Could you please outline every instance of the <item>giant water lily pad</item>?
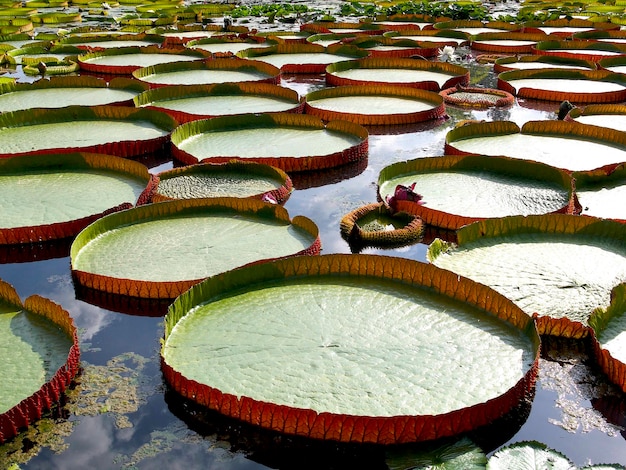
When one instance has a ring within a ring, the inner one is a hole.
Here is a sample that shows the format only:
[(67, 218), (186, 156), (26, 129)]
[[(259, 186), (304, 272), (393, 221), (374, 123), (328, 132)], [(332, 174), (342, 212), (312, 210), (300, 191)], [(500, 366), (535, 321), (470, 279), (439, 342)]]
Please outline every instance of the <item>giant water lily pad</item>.
[(626, 97), (626, 80), (623, 75), (602, 70), (519, 70), (500, 73), (498, 77), (498, 88), (509, 92), (519, 97), (524, 98), (558, 101), (568, 100), (579, 103), (607, 103), (624, 101)]
[(296, 257), (230, 271), (206, 280), (177, 299), (167, 312), (161, 358), (165, 378), (176, 391), (206, 407), (247, 422), (284, 433), (329, 440), (387, 444), (426, 440), (457, 434), (487, 423), (511, 410), (534, 385), (539, 347), (537, 332), (530, 318), (506, 299), (491, 290), (449, 272), (407, 259), (360, 255), (331, 255), (316, 257)]
[(445, 114), (445, 107), (441, 96), (431, 91), (406, 87), (383, 85), (357, 85), (323, 89), (306, 94), (305, 113), (317, 116), (324, 120), (346, 120), (363, 125), (386, 125), (409, 124), (442, 118)]
[(80, 353), (76, 329), (68, 312), (53, 302), (35, 295), (31, 296), (22, 303), (16, 291), (8, 284), (0, 279), (0, 353), (0, 372), (3, 378), (0, 384), (0, 443), (7, 441), (38, 419), (58, 401), (78, 372), (80, 359)]
[(611, 297), (611, 304), (605, 308), (598, 308), (591, 316), (589, 323), (592, 329), (594, 346), (598, 363), (602, 369), (616, 385), (626, 392), (626, 284), (622, 284), (614, 288)]
[(317, 117), (303, 114), (276, 113), (270, 114), (227, 116), (185, 123), (172, 132), (173, 156), (185, 164), (193, 164), (202, 161), (213, 163), (223, 163), (234, 158), (272, 165), (288, 172), (329, 168), (361, 160), (367, 156), (368, 146), (368, 131), (359, 125), (344, 121), (332, 121), (325, 124)]
[(576, 70), (596, 70), (597, 66), (594, 62), (577, 59), (552, 56), (546, 56), (526, 55), (524, 56), (509, 56), (498, 58), (494, 63), (494, 71), (498, 73), (515, 70), (575, 69)]
[(102, 105), (104, 106), (73, 106), (57, 109), (31, 109), (0, 114), (0, 157), (16, 156), (20, 155), (82, 151), (115, 155), (122, 157), (136, 156), (161, 150), (169, 143), (170, 133), (176, 125), (176, 121), (167, 114), (152, 110), (135, 109), (127, 107)]
[(138, 95), (134, 101), (137, 107), (148, 107), (168, 113), (180, 123), (206, 118), (229, 115), (252, 113), (291, 112), (302, 112), (304, 105), (304, 100), (300, 98), (296, 91), (276, 85), (264, 83), (242, 83), (224, 83), (209, 85), (172, 86), (155, 88)]
[(324, 73), (325, 68), (330, 64), (347, 60), (368, 57), (369, 53), (354, 46), (332, 45), (326, 47), (314, 44), (293, 44), (289, 43), (263, 48), (253, 48), (238, 52), (237, 56), (244, 59), (261, 61), (279, 68), (282, 73)]
[(591, 216), (619, 220), (617, 221), (626, 222), (626, 208), (623, 202), (626, 195), (626, 165), (621, 164), (610, 171), (598, 170), (591, 172), (574, 172), (572, 175), (576, 182), (576, 195), (581, 207), (582, 214)]
[(63, 38), (56, 43), (61, 44), (72, 45), (88, 52), (92, 52), (110, 49), (118, 49), (126, 47), (138, 47), (159, 46), (164, 42), (164, 38), (158, 35), (149, 35), (144, 33), (138, 34), (106, 34), (102, 34), (82, 35), (78, 34)]
[(570, 112), (568, 118), (580, 123), (610, 128), (620, 131), (626, 131), (626, 106), (622, 104), (592, 104), (583, 108), (577, 107), (573, 108)]
[(457, 232), (458, 246), (448, 246), (434, 241), (429, 248), (429, 259), (436, 265), (490, 286), (515, 302), (530, 315), (537, 314), (539, 333), (575, 337), (586, 336), (588, 318), (596, 307), (608, 307), (611, 289), (626, 280), (626, 248), (623, 242), (626, 232), (626, 226), (616, 222), (592, 218), (555, 214), (543, 216), (511, 217), (478, 222), (465, 226)]
[(149, 177), (147, 168), (139, 163), (111, 156), (82, 153), (28, 156), (0, 159), (0, 191), (3, 210), (0, 225), (0, 244), (32, 243), (73, 236), (94, 220), (109, 212), (132, 207), (148, 183)]
[(252, 48), (257, 48), (270, 47), (276, 43), (274, 42), (260, 42), (251, 38), (234, 38), (230, 36), (223, 37), (215, 37), (189, 41), (185, 46), (192, 49), (200, 49), (208, 52), (216, 57), (227, 56), (232, 56), (242, 51)]
[(278, 168), (252, 162), (238, 161), (234, 161), (222, 164), (200, 164), (177, 168), (163, 172), (156, 176), (156, 181), (150, 198), (152, 202), (158, 202), (166, 200), (186, 198), (234, 197), (248, 197), (267, 200), (282, 204), (288, 197), (293, 187), (291, 180), (288, 175)]
[[(393, 201), (394, 209), (418, 215), (428, 224), (447, 229), (455, 229), (481, 219), (518, 215), (543, 214), (553, 212), (574, 212), (574, 206), (571, 178), (566, 172), (541, 164), (502, 157), (470, 156), (445, 156), (400, 162), (383, 168), (378, 179), (379, 198), (383, 201)], [(406, 199), (400, 199), (395, 196), (395, 188), (399, 185), (409, 187), (414, 184), (414, 192), (421, 194), (423, 199), (416, 202)]]
[(466, 86), (469, 82), (469, 71), (457, 65), (439, 62), (420, 61), (402, 58), (378, 58), (367, 58), (354, 61), (343, 61), (326, 66), (326, 83), (330, 86), (355, 85), (392, 85), (426, 89), (432, 91), (437, 91), (460, 84)]
[(358, 249), (369, 246), (398, 247), (405, 246), (417, 241), (423, 236), (424, 230), (422, 218), (405, 212), (393, 213), (382, 203), (373, 203), (358, 208), (343, 216), (340, 222), (340, 230), (342, 237), (348, 241), (353, 249)]
[(520, 129), (515, 123), (508, 121), (495, 121), (470, 124), (450, 130), (446, 137), (445, 154), (455, 154), (502, 155), (527, 160), (532, 160), (570, 171), (586, 171), (604, 167), (612, 168), (626, 160), (626, 139), (623, 132), (590, 125), (559, 121), (528, 121)]
[(172, 85), (188, 85), (211, 84), (230, 82), (254, 82), (278, 84), (280, 77), (280, 70), (273, 66), (262, 62), (225, 59), (214, 59), (208, 61), (178, 62), (155, 65), (138, 69), (133, 72), (133, 77), (149, 84), (153, 87)]
[(437, 45), (427, 42), (421, 43), (408, 39), (397, 39), (389, 37), (379, 36), (374, 37), (370, 36), (359, 36), (349, 43), (363, 49), (369, 53), (369, 57), (390, 58), (409, 58), (413, 57), (426, 58), (430, 58), (435, 57), (438, 53), (438, 49)]
[(112, 74), (128, 75), (139, 68), (174, 62), (183, 62), (201, 60), (207, 57), (206, 53), (198, 50), (180, 49), (173, 48), (169, 49), (152, 46), (145, 47), (129, 47), (105, 49), (106, 50), (79, 55), (78, 59), (81, 69), (88, 72)]
[(574, 58), (596, 62), (610, 58), (621, 58), (626, 57), (626, 47), (623, 45), (612, 44), (595, 41), (581, 41), (577, 40), (565, 41), (558, 41), (549, 40), (538, 42), (534, 47), (534, 54)]
[(318, 254), (320, 247), (317, 228), (313, 222), (301, 215), (290, 220), (287, 211), (280, 206), (250, 199), (228, 198), (184, 199), (147, 205), (109, 215), (91, 224), (78, 235), (71, 248), (71, 262), (74, 279), (81, 286), (111, 293), (144, 298), (173, 298), (203, 278), (249, 263), (299, 254)]
[(48, 80), (42, 80), (32, 83), (15, 83), (0, 85), (0, 113), (33, 108), (58, 108), (75, 105), (89, 106), (104, 105), (132, 105), (134, 97), (147, 89), (147, 85), (119, 77), (114, 79), (109, 83), (102, 80), (87, 76), (79, 77), (54, 77)]
[(600, 308), (594, 311), (589, 321), (591, 327), (596, 359), (602, 369), (616, 385), (626, 392), (626, 284), (621, 284), (613, 289), (611, 303), (607, 308)]
[(547, 35), (543, 34), (512, 32), (486, 32), (477, 34), (472, 37), (471, 46), (474, 50), (503, 54), (530, 54), (534, 45), (538, 42), (547, 39)]
[(416, 41), (422, 43), (427, 43), (436, 44), (439, 48), (448, 45), (455, 47), (468, 42), (470, 35), (460, 31), (447, 30), (419, 29), (402, 29), (397, 31), (389, 31), (384, 33), (384, 37), (391, 37), (395, 39), (404, 39)]

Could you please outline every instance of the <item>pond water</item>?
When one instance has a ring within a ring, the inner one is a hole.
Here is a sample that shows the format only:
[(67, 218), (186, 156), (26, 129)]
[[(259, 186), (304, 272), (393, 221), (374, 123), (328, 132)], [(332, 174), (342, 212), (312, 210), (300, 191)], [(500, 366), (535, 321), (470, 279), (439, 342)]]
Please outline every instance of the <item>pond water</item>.
[[(313, 442), (259, 431), (195, 408), (167, 389), (159, 368), (159, 341), (163, 335), (162, 305), (147, 308), (131, 300), (104, 298), (75, 290), (70, 273), (69, 248), (68, 243), (25, 250), (7, 249), (0, 252), (0, 278), (14, 285), (22, 299), (36, 293), (59, 303), (70, 312), (79, 330), (83, 371), (63, 408), (0, 448), (0, 464), (19, 463), (22, 469), (90, 469), (213, 468), (239, 470), (273, 468), (387, 468), (384, 449), (368, 446), (346, 446)], [(626, 402), (624, 394), (606, 382), (602, 375), (593, 369), (586, 343), (549, 341), (544, 344), (536, 393), (531, 407), (524, 407), (493, 427), (473, 436), (488, 453), (512, 441), (537, 440), (563, 453), (577, 465), (626, 462)], [(343, 215), (359, 207), (376, 201), (376, 183), (380, 169), (394, 162), (443, 155), (445, 134), (460, 120), (512, 120), (520, 125), (529, 120), (555, 119), (558, 103), (520, 101), (510, 108), (479, 111), (447, 106), (448, 119), (401, 128), (371, 129), (368, 162), (335, 170), (292, 176), (296, 188), (285, 206), (291, 216), (305, 215), (319, 226), (323, 254), (355, 252), (340, 235), (339, 222)], [(323, 76), (283, 76), (281, 84), (302, 94), (325, 87)], [(391, 250), (367, 248), (360, 252), (425, 260), (426, 242)], [(472, 66), (472, 82), (494, 87), (494, 78), (487, 66)], [(151, 159), (143, 159), (154, 174), (175, 165), (167, 154)]]

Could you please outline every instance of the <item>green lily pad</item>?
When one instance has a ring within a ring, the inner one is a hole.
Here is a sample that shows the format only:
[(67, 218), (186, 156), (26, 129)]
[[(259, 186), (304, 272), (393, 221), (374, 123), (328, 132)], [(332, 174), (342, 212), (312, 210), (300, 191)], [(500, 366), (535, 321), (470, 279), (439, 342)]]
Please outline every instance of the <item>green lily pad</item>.
[(570, 460), (560, 453), (539, 442), (534, 441), (532, 442), (519, 442), (498, 450), (489, 460), (487, 466), (487, 470), (530, 470), (541, 469), (564, 470), (571, 470), (573, 466)]
[(48, 80), (42, 80), (32, 83), (16, 83), (8, 85), (0, 86), (0, 112), (4, 113), (32, 108), (58, 108), (75, 105), (89, 106), (104, 105), (130, 105), (138, 94), (147, 89), (147, 85), (141, 85), (126, 79), (117, 78), (108, 83), (103, 80), (85, 76), (79, 77), (54, 77)]
[(623, 203), (626, 192), (626, 165), (620, 165), (609, 172), (600, 170), (592, 172), (574, 172), (572, 175), (576, 182), (576, 193), (581, 209), (582, 214), (596, 217), (612, 219), (620, 221), (626, 221), (626, 209)]
[(254, 82), (278, 84), (280, 73), (279, 69), (271, 65), (256, 61), (247, 61), (228, 59), (215, 59), (208, 61), (202, 61), (163, 63), (135, 70), (132, 74), (135, 79), (148, 83), (153, 87), (172, 85), (196, 85), (217, 84), (231, 82)]
[(56, 304), (38, 296), (30, 296), (23, 305), (13, 287), (0, 279), (0, 351), (2, 359), (0, 363), (0, 373), (3, 378), (0, 384), (0, 443), (12, 438), (21, 430), (39, 418), (57, 401), (78, 372), (80, 355), (76, 330), (69, 313)]
[(212, 277), (177, 298), (167, 313), (161, 355), (165, 378), (176, 391), (204, 406), (250, 423), (286, 433), (321, 439), (388, 444), (434, 439), (459, 433), (487, 423), (511, 410), (523, 396), (522, 390), (533, 387), (538, 348), (538, 335), (530, 318), (494, 291), (444, 270), (410, 260), (362, 255), (332, 255), (316, 257), (296, 257), (249, 266)]
[(54, 154), (42, 156), (28, 156), (0, 159), (0, 191), (3, 210), (0, 231), (0, 244), (32, 243), (73, 236), (94, 220), (104, 214), (133, 206), (149, 181), (149, 175), (146, 167), (139, 163), (111, 156), (82, 153), (70, 154)]
[(163, 111), (171, 115), (181, 124), (190, 121), (205, 118), (229, 115), (252, 113), (291, 112), (301, 112), (304, 106), (304, 100), (300, 99), (297, 92), (280, 86), (266, 83), (229, 83), (209, 85), (188, 85), (160, 87), (147, 91), (136, 97), (134, 102), (137, 107), (149, 107)]
[(251, 199), (227, 198), (183, 199), (146, 205), (106, 216), (91, 224), (77, 236), (71, 248), (71, 265), (74, 278), (81, 286), (111, 293), (146, 298), (173, 298), (192, 285), (209, 276), (249, 263), (298, 254), (318, 254), (320, 246), (317, 228), (311, 220), (300, 216), (290, 220), (287, 211), (280, 206)]
[(527, 121), (521, 129), (514, 123), (509, 121), (492, 121), (465, 125), (449, 131), (446, 137), (445, 154), (457, 154), (500, 155), (527, 160), (532, 160), (570, 171), (586, 171), (604, 167), (610, 168), (626, 161), (626, 138), (623, 132), (596, 126), (560, 121)]
[(88, 72), (118, 74), (130, 74), (137, 69), (166, 63), (195, 61), (205, 59), (207, 54), (200, 51), (161, 48), (154, 46), (149, 46), (145, 47), (133, 47), (113, 48), (91, 53), (84, 54), (77, 56), (81, 69)]
[[(447, 229), (455, 229), (480, 219), (519, 215), (542, 214), (553, 212), (573, 212), (572, 181), (567, 173), (542, 164), (501, 157), (471, 156), (449, 156), (426, 158), (397, 163), (382, 169), (378, 179), (378, 194), (381, 201), (393, 201), (396, 209), (419, 215), (428, 224)], [(399, 185), (408, 187), (415, 183), (414, 191), (424, 196), (418, 203), (394, 199), (395, 188)]]
[(360, 160), (367, 155), (368, 141), (368, 131), (360, 125), (344, 121), (331, 121), (325, 124), (317, 117), (304, 114), (286, 113), (268, 113), (225, 116), (203, 120), (188, 122), (176, 128), (172, 134), (173, 156), (178, 160), (187, 164), (194, 164), (199, 162), (220, 163), (238, 159), (271, 165), (288, 172), (329, 168)]
[(456, 65), (440, 62), (419, 61), (403, 58), (378, 58), (368, 58), (352, 61), (344, 61), (328, 65), (326, 69), (326, 81), (329, 86), (386, 84), (387, 85), (405, 86), (433, 91), (437, 91), (460, 84), (469, 85), (469, 70)]
[(250, 197), (260, 199), (268, 199), (280, 204), (284, 203), (288, 197), (293, 187), (290, 177), (280, 169), (265, 165), (241, 161), (234, 161), (224, 164), (200, 164), (177, 168), (163, 172), (158, 175), (158, 181), (151, 198), (152, 202), (159, 202), (164, 200), (186, 198), (233, 197)]
[(436, 265), (490, 286), (513, 301), (530, 315), (537, 315), (540, 333), (575, 337), (586, 336), (589, 317), (595, 308), (609, 306), (611, 288), (626, 281), (626, 249), (623, 242), (626, 232), (626, 225), (610, 221), (584, 217), (551, 214), (542, 216), (512, 217), (482, 221), (465, 226), (457, 232), (458, 246), (442, 247), (441, 243), (433, 242), (429, 248), (429, 259)]
[(451, 443), (445, 443), (426, 450), (410, 452), (399, 450), (392, 450), (386, 453), (386, 462), (390, 470), (484, 470), (487, 463), (487, 458), (483, 451), (467, 437), (465, 437)]
[(36, 108), (0, 114), (0, 155), (4, 157), (22, 155), (82, 151), (114, 155), (123, 157), (136, 156), (162, 149), (169, 140), (170, 134), (176, 125), (174, 119), (164, 113), (127, 107), (101, 105), (103, 106), (72, 106), (56, 109)]

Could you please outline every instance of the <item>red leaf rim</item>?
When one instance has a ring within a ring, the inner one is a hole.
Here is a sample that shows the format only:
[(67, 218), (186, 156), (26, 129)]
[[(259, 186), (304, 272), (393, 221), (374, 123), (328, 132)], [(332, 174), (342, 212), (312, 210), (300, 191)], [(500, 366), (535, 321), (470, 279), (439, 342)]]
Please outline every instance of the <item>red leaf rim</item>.
[[(92, 222), (108, 214), (133, 207), (134, 202), (126, 202), (101, 212), (70, 221), (32, 226), (27, 226), (8, 228), (0, 228), (0, 245), (9, 245), (35, 243), (57, 240), (74, 236)], [(132, 161), (119, 159), (110, 155), (83, 153), (75, 154), (54, 154), (41, 158), (34, 156), (8, 158), (0, 161), (0, 173), (3, 167), (17, 163), (22, 159), (28, 169), (39, 168), (48, 168), (56, 162), (61, 164), (73, 161), (79, 161), (86, 167), (112, 170), (145, 179), (147, 184), (150, 178), (146, 168), (142, 164)]]
[[(407, 213), (403, 214), (391, 215), (386, 209), (383, 203), (373, 203), (358, 208), (344, 216), (340, 222), (340, 230), (341, 234), (349, 243), (361, 246), (404, 246), (417, 241), (423, 236), (424, 229), (422, 221), (420, 217)], [(385, 213), (390, 217), (406, 222), (403, 228), (381, 232), (376, 232), (364, 230), (358, 225), (358, 221), (367, 215), (374, 212)]]
[[(326, 83), (329, 87), (348, 86), (401, 86), (421, 89), (438, 92), (443, 88), (453, 87), (459, 84), (466, 87), (469, 83), (470, 75), (468, 70), (462, 67), (451, 64), (438, 62), (418, 61), (411, 59), (399, 58), (388, 58), (375, 57), (351, 61), (345, 61), (327, 66), (325, 70)], [(335, 72), (361, 68), (368, 69), (378, 68), (383, 69), (404, 69), (434, 71), (451, 75), (441, 88), (437, 82), (430, 80), (403, 83), (392, 82), (360, 80), (342, 77), (334, 74)]]
[(112, 49), (79, 55), (77, 59), (81, 70), (88, 72), (95, 73), (118, 75), (131, 75), (133, 71), (142, 67), (135, 65), (108, 65), (89, 62), (90, 59), (94, 59), (98, 57), (133, 54), (149, 54), (182, 55), (195, 57), (199, 60), (205, 59), (211, 56), (204, 51), (176, 48), (168, 49), (154, 46), (140, 47), (131, 46), (126, 48)]
[(202, 173), (201, 170), (218, 175), (223, 171), (237, 171), (243, 173), (249, 173), (255, 175), (264, 175), (272, 178), (276, 181), (280, 181), (281, 185), (277, 188), (251, 196), (251, 198), (263, 200), (266, 195), (272, 198), (278, 203), (282, 205), (288, 198), (293, 189), (292, 180), (286, 173), (278, 168), (253, 162), (238, 160), (231, 160), (230, 162), (221, 164), (213, 164), (207, 163), (184, 167), (165, 171), (153, 177), (154, 184), (151, 190), (151, 197), (145, 202), (160, 202), (177, 199), (158, 193), (158, 186), (161, 180), (170, 178), (189, 173), (192, 174)]
[[(172, 319), (177, 309), (183, 309), (210, 292), (239, 285), (243, 288), (253, 280), (259, 282), (296, 276), (314, 276), (327, 274), (382, 277), (399, 282), (423, 287), (485, 309), (524, 330), (531, 337), (537, 348), (533, 366), (513, 388), (496, 398), (469, 407), (439, 415), (372, 417), (337, 414), (285, 406), (227, 394), (207, 385), (188, 379), (171, 367), (161, 354), (161, 367), (165, 380), (179, 394), (201, 405), (230, 417), (282, 433), (323, 440), (357, 443), (370, 443), (387, 445), (431, 440), (459, 434), (489, 423), (513, 409), (534, 390), (538, 370), (539, 350), (539, 338), (532, 320), (510, 301), (489, 288), (447, 271), (422, 263), (401, 258), (352, 254), (348, 255), (326, 255), (315, 257), (297, 257), (265, 263), (267, 270), (258, 275), (248, 268), (240, 268), (208, 279), (180, 297), (170, 307), (165, 320), (166, 327), (164, 344), (177, 319)], [(235, 280), (235, 275), (245, 279), (245, 283)]]
[[(309, 247), (285, 257), (304, 255), (309, 256), (319, 255), (321, 248), (321, 242), (318, 228), (313, 221), (303, 216), (296, 216), (290, 220), (287, 211), (281, 206), (252, 199), (228, 198), (213, 198), (209, 199), (181, 199), (142, 206), (102, 218), (96, 221), (87, 228), (90, 232), (82, 231), (72, 245), (70, 255), (72, 260), (76, 257), (79, 251), (90, 238), (108, 230), (109, 226), (140, 223), (145, 219), (154, 219), (158, 217), (175, 215), (187, 211), (192, 212), (203, 209), (222, 208), (243, 213), (254, 214), (260, 213), (269, 214), (278, 219), (287, 221), (312, 235), (315, 239)], [(75, 269), (72, 262), (71, 272), (74, 282), (82, 288), (90, 289), (116, 295), (149, 299), (173, 299), (205, 278), (176, 281), (153, 281), (119, 278), (87, 272)], [(276, 259), (272, 257), (249, 263), (253, 265)]]
[[(316, 44), (307, 43), (306, 44), (294, 43), (280, 43), (275, 46), (265, 47), (267, 48), (248, 49), (237, 53), (236, 56), (244, 59), (257, 59), (266, 56), (279, 54), (284, 55), (303, 53), (323, 53), (335, 55), (339, 58), (343, 57), (347, 60), (362, 58), (368, 56), (368, 52), (355, 46), (340, 44), (336, 44), (326, 47)], [(325, 70), (329, 63), (322, 64), (314, 63), (285, 63), (280, 68), (280, 72), (288, 74), (324, 74)]]
[[(27, 298), (22, 307), (21, 302), (17, 305), (28, 311), (46, 318), (57, 325), (72, 339), (72, 345), (69, 350), (67, 359), (64, 365), (57, 370), (51, 380), (46, 383), (36, 392), (23, 400), (15, 406), (0, 415), (0, 444), (16, 436), (22, 430), (41, 418), (44, 412), (48, 411), (60, 398), (77, 374), (80, 366), (80, 350), (77, 332), (70, 314), (56, 303), (36, 295)], [(1, 280), (2, 297), (6, 298), (7, 292), (13, 290), (14, 294), (9, 296), (19, 298), (12, 287)]]
[[(324, 126), (328, 130), (358, 136), (360, 140), (358, 144), (337, 152), (325, 155), (318, 155), (302, 157), (254, 157), (246, 158), (244, 160), (276, 167), (288, 173), (327, 169), (367, 159), (369, 148), (368, 133), (366, 129), (357, 124), (346, 121), (330, 121)], [(318, 129), (324, 124), (314, 116), (302, 114), (276, 113), (271, 115), (257, 115), (260, 119), (271, 118), (277, 126)], [(198, 163), (225, 163), (238, 156), (221, 156), (206, 158), (199, 161), (198, 158), (178, 148), (176, 141), (177, 136), (173, 133), (174, 139), (172, 147), (172, 154), (175, 159), (187, 165), (192, 165)], [(212, 129), (219, 129), (221, 125), (228, 126), (231, 121), (231, 117), (220, 117), (206, 121)], [(180, 126), (194, 125), (192, 121)]]
[[(306, 97), (305, 114), (317, 116), (325, 121), (345, 120), (362, 125), (403, 125), (439, 119), (446, 115), (443, 98), (436, 93), (429, 91), (415, 88), (380, 85), (375, 86), (347, 86), (320, 90), (309, 93)], [(410, 113), (384, 114), (359, 114), (344, 112), (332, 111), (315, 107), (315, 99), (332, 98), (344, 96), (359, 96), (387, 96), (424, 101), (432, 105), (432, 109)]]
[(65, 122), (70, 123), (81, 119), (90, 120), (108, 120), (106, 119), (135, 121), (144, 120), (149, 121), (168, 133), (160, 137), (142, 140), (130, 140), (98, 144), (90, 146), (80, 147), (46, 148), (34, 151), (14, 153), (0, 153), (0, 158), (58, 153), (90, 153), (111, 155), (126, 158), (168, 150), (170, 145), (170, 133), (176, 127), (177, 122), (167, 114), (156, 111), (150, 111), (122, 106), (101, 105), (89, 107), (81, 106), (72, 106), (56, 109), (31, 109), (0, 114), (0, 125), (7, 127), (16, 127), (41, 124)]
[[(515, 98), (512, 94), (503, 90), (496, 89), (472, 87), (464, 88), (453, 87), (440, 91), (439, 93), (444, 99), (444, 103), (467, 107), (478, 108), (501, 107), (511, 106), (515, 103)], [(486, 98), (476, 99), (477, 100), (453, 96), (457, 93), (464, 93), (480, 95), (483, 94), (494, 95), (499, 98), (494, 102)]]

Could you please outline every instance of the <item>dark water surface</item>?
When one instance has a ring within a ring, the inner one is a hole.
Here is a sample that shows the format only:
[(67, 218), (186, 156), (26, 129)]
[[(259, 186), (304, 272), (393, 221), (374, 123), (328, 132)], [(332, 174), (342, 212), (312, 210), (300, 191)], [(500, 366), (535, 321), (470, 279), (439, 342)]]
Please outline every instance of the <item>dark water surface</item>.
[[(23, 299), (36, 293), (57, 302), (70, 312), (80, 332), (83, 373), (63, 409), (54, 414), (54, 427), (48, 419), (0, 448), (0, 464), (19, 463), (23, 469), (158, 469), (365, 468), (386, 468), (384, 448), (317, 443), (261, 432), (197, 409), (168, 390), (162, 379), (159, 364), (159, 341), (163, 334), (162, 317), (143, 309), (143, 316), (120, 312), (137, 307), (123, 301), (111, 310), (103, 307), (103, 299), (77, 300), (70, 274), (69, 250), (66, 245), (51, 259), (44, 259), (51, 250), (31, 254), (41, 261), (5, 262), (0, 265), (0, 278), (12, 284)], [(536, 395), (531, 407), (520, 410), (501, 425), (475, 436), (488, 453), (505, 444), (525, 440), (537, 440), (563, 453), (577, 465), (608, 463), (626, 464), (626, 417), (624, 395), (605, 382), (602, 376), (588, 367), (590, 362), (585, 344), (548, 342), (544, 347)], [(527, 120), (555, 119), (555, 103), (520, 103), (507, 110), (469, 111), (448, 107), (449, 119), (415, 126), (411, 129), (371, 130), (368, 164), (310, 175), (293, 175), (296, 189), (285, 205), (291, 216), (305, 215), (319, 226), (323, 253), (351, 253), (351, 248), (339, 235), (339, 221), (345, 213), (376, 200), (376, 182), (380, 169), (397, 161), (442, 155), (445, 135), (455, 122), (464, 119), (510, 119), (521, 125)], [(419, 243), (412, 246), (393, 250), (366, 249), (362, 252), (396, 256), (425, 261), (426, 244)], [(283, 85), (304, 93), (324, 86), (323, 77), (283, 77)], [(150, 171), (157, 172), (172, 167), (171, 159), (166, 158)], [(493, 77), (485, 76), (482, 84), (493, 85)]]

